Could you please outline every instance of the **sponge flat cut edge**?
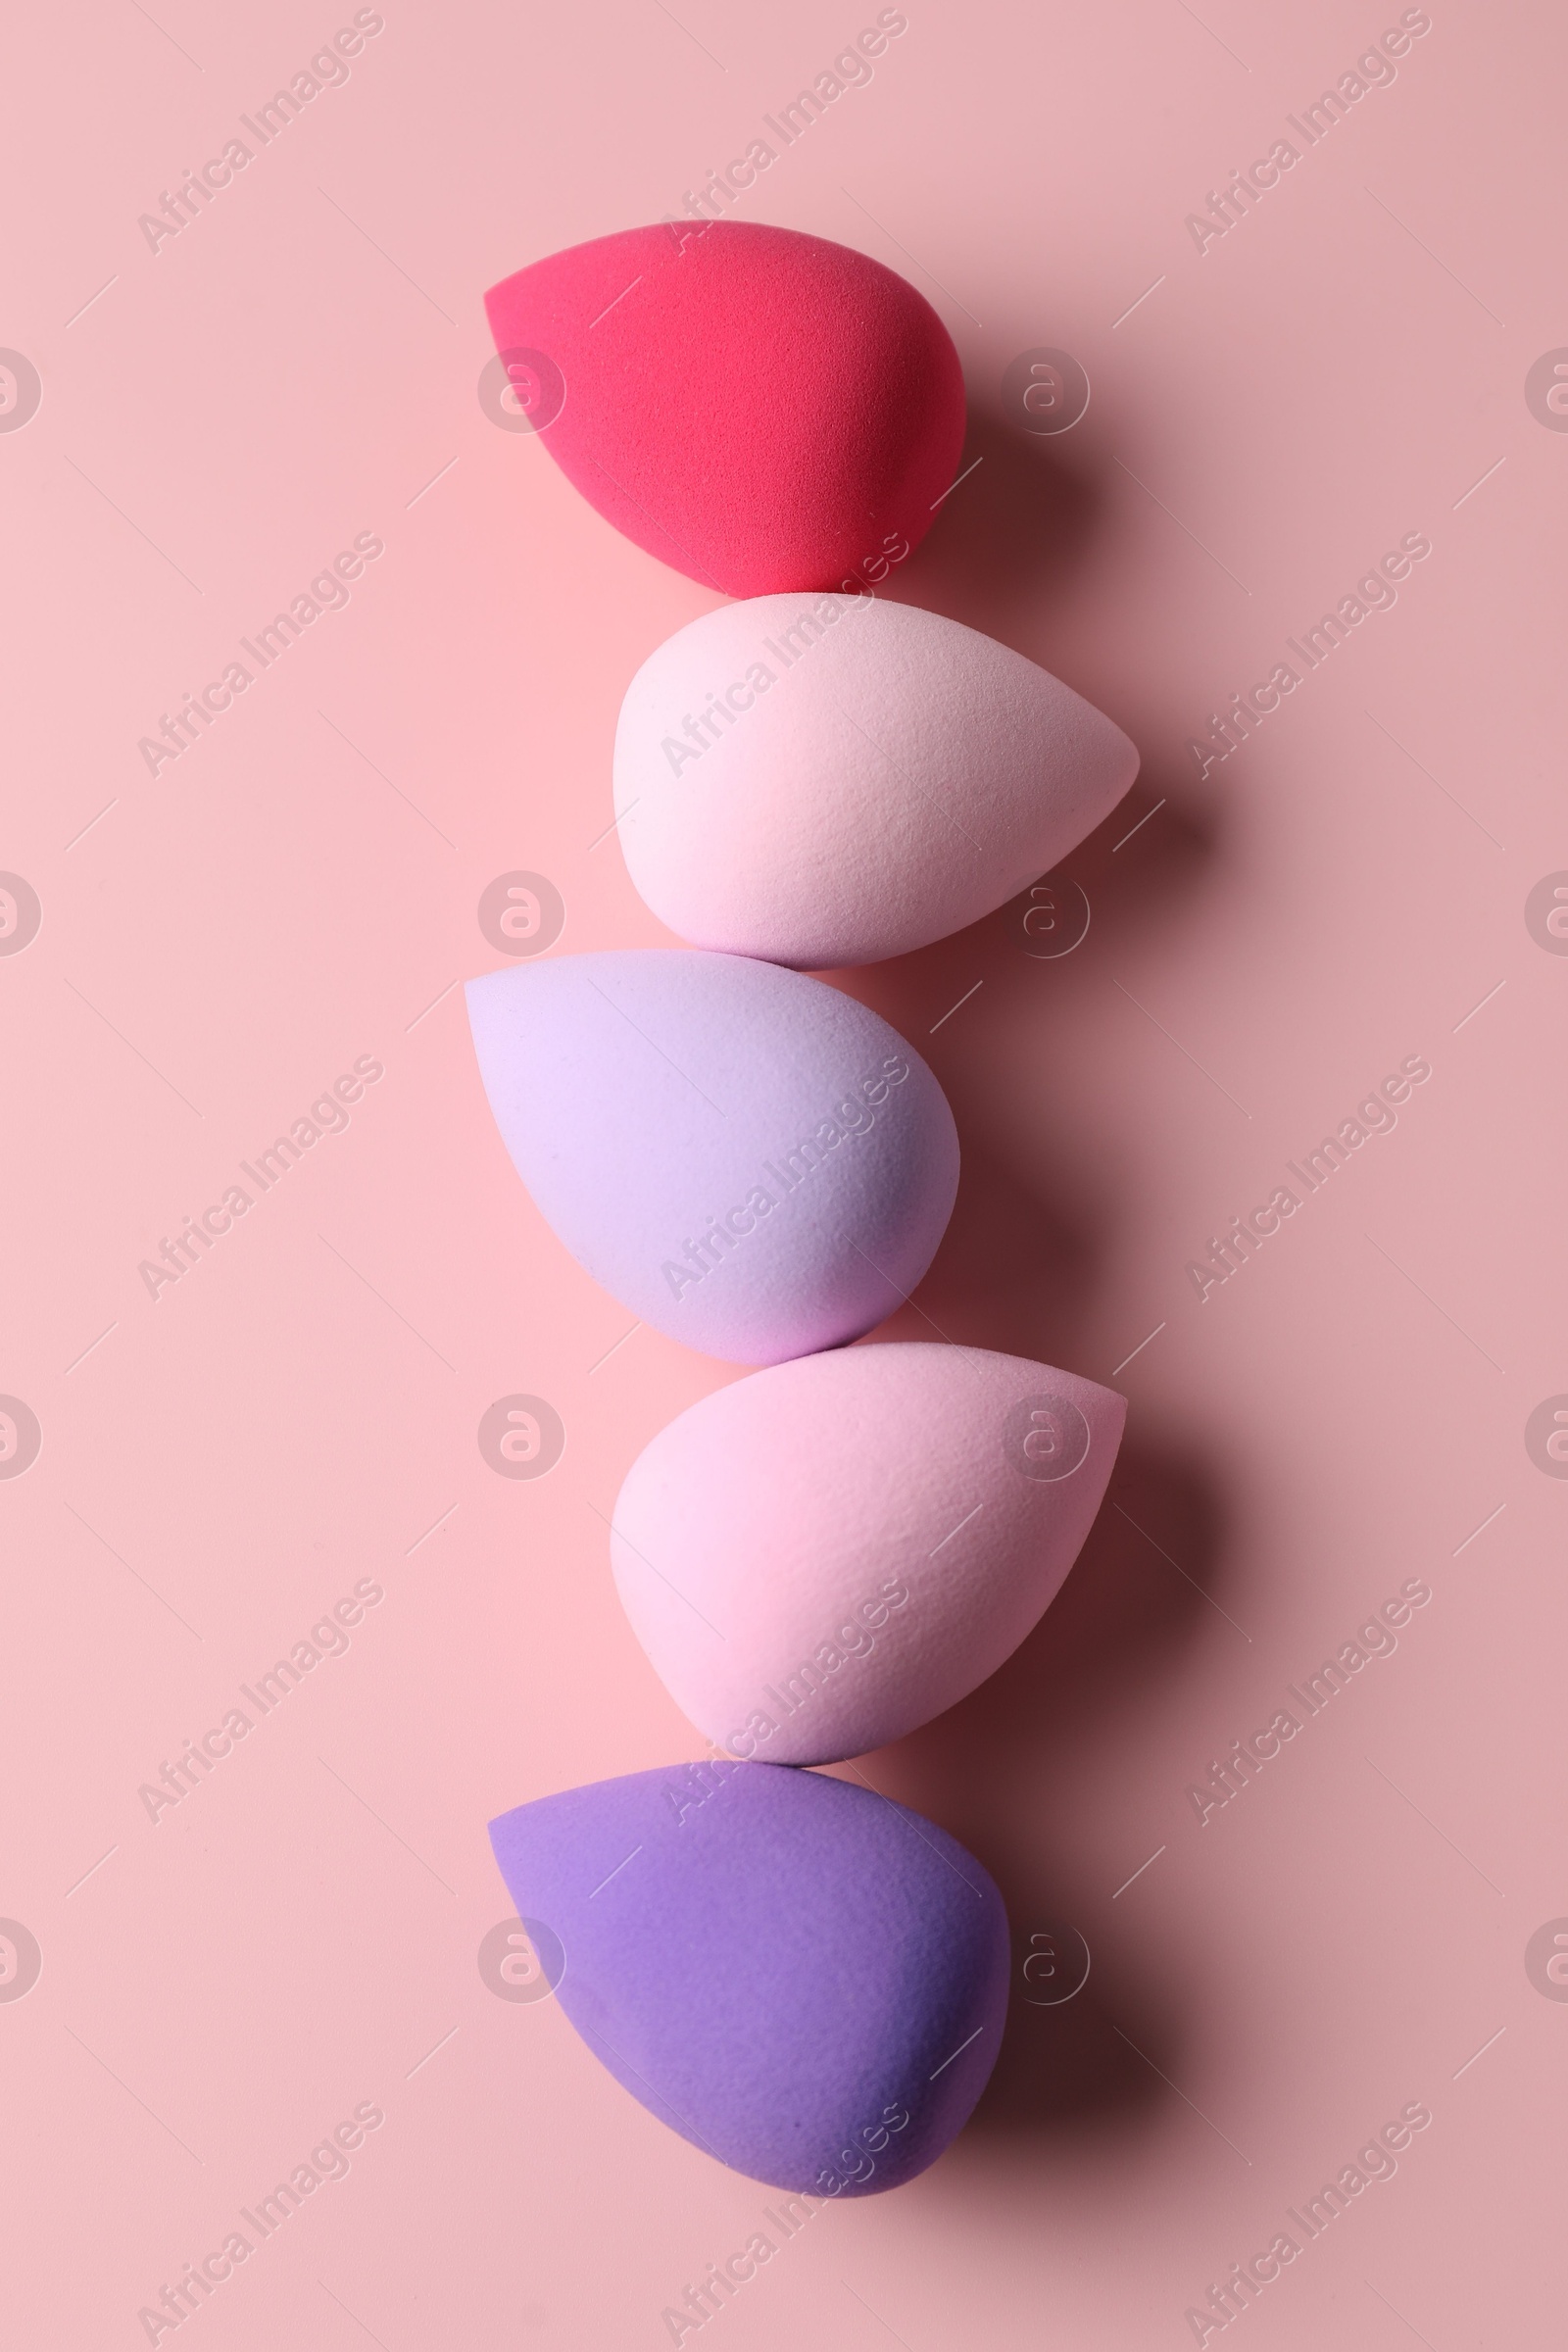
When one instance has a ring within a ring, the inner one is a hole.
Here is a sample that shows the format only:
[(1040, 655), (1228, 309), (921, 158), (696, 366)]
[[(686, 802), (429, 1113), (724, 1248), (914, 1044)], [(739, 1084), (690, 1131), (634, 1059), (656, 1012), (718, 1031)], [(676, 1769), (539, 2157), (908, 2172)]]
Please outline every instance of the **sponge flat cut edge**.
[(556, 1995), (577, 2033), (623, 2087), (671, 2129), (729, 2167), (782, 2189), (824, 2196), (872, 2194), (902, 2184), (935, 2161), (969, 2117), (997, 2059), (1007, 2000), (1008, 1930), (1001, 1894), (978, 1861), (940, 1828), (892, 1800), (834, 1779), (776, 1766), (711, 1760), (597, 1783), (519, 1806), (490, 1824), (492, 1846), (519, 1916), (547, 1927), (564, 1958)]

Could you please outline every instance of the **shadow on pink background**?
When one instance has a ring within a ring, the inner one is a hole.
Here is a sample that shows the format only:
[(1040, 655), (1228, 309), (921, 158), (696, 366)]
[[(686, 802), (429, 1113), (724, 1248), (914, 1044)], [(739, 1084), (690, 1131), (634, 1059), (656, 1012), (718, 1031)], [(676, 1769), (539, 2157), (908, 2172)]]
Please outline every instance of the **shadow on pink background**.
[[(613, 1601), (604, 1521), (635, 1451), (729, 1371), (640, 1329), (559, 1248), (514, 1181), (477, 1085), (458, 983), (501, 960), (474, 911), (497, 875), (544, 873), (565, 901), (562, 950), (662, 943), (608, 834), (613, 716), (637, 663), (712, 599), (612, 534), (531, 441), (482, 412), (483, 287), (551, 249), (672, 211), (858, 29), (814, 0), (776, 22), (710, 0), (569, 13), (387, 6), (351, 66), (156, 252), (139, 223), (346, 24), (290, 4), (251, 26), (190, 0), (21, 25), (6, 170), (18, 240), (0, 340), (38, 371), (37, 414), (0, 438), (12, 702), (0, 864), (37, 894), (37, 934), (0, 959), (8, 1141), (1, 1390), (37, 1416), (37, 1459), (0, 1483), (6, 1678), (3, 1869), (0, 1974), (12, 2338), (108, 2348), (344, 2123), (353, 2150), (184, 2322), (208, 2347), (658, 2346), (686, 2288), (759, 2230), (769, 2193), (666, 2133), (594, 2065), (554, 2005), (497, 1998), (476, 1955), (508, 1911), (484, 1823), (533, 1794), (699, 1753)], [(1069, 956), (1026, 954), (1022, 907), (843, 984), (899, 1025), (949, 1089), (966, 1152), (954, 1226), (914, 1304), (885, 1330), (1030, 1352), (1123, 1389), (1132, 1412), (1111, 1497), (1056, 1607), (999, 1676), (949, 1716), (858, 1769), (965, 1840), (1004, 1886), (1017, 1939), (1071, 1929), (1093, 1957), (1074, 2001), (1015, 2007), (994, 2085), (952, 2154), (906, 2191), (820, 2213), (702, 2329), (736, 2347), (1157, 2346), (1409, 2105), (1432, 2119), (1246, 2311), (1255, 2347), (1544, 2342), (1555, 2313), (1565, 2012), (1537, 1935), (1568, 1911), (1560, 1831), (1561, 1470), (1525, 1427), (1567, 1385), (1559, 1222), (1562, 952), (1529, 895), (1568, 862), (1560, 787), (1564, 438), (1526, 374), (1568, 339), (1560, 276), (1562, 27), (1542, 11), (1447, 9), (1248, 217), (1200, 252), (1186, 221), (1399, 17), (1210, 6), (927, 10), (756, 186), (744, 215), (836, 237), (911, 275), (959, 344), (978, 465), (887, 592), (980, 626), (1058, 672), (1134, 734), (1145, 769), (1123, 812), (1066, 862), (1092, 919)], [(1250, 1263), (1200, 1300), (1186, 1268), (1408, 1056), (1432, 1075)], [(1190, 740), (1409, 533), (1432, 552), (1249, 741), (1202, 776)], [(156, 775), (136, 747), (362, 534), (380, 542), (348, 594)], [(1188, 1791), (1413, 1579), (1432, 1596), (1242, 1793), (1201, 1821)], [(155, 1298), (137, 1271), (360, 1060), (381, 1069), (332, 1131)], [(138, 1795), (356, 1592), (353, 1627), (174, 1806)], [(1040, 345), (1071, 352), (1093, 395), (1070, 433), (1029, 436), (1003, 403), (1008, 363)], [(538, 1482), (496, 1477), (475, 1441), (486, 1408), (520, 1392), (556, 1407), (566, 1450)]]

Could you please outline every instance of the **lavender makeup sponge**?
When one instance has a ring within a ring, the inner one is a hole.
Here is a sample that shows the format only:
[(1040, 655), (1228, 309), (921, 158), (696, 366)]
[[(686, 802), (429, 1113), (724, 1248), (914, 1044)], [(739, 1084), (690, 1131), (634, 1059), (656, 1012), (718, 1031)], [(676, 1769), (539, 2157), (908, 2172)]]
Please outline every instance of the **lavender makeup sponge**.
[(636, 672), (622, 704), (613, 758), (619, 843), (636, 888), (662, 922), (695, 945), (817, 969), (869, 962), (916, 948), (979, 919), (1055, 865), (1123, 798), (1139, 769), (1137, 747), (1108, 717), (1043, 668), (979, 632), (914, 607), (864, 596), (765, 596), (707, 613), (666, 640)]
[(1008, 1943), (1004, 1907), (992, 1880), (964, 1848), (921, 1816), (867, 1790), (816, 1775), (721, 1760), (618, 1778), (527, 1803), (489, 1825), (497, 1860), (519, 1916), (552, 1930), (565, 1956), (557, 1995), (576, 2031), (622, 2086), (675, 2132), (737, 2170), (785, 2190), (858, 2195), (898, 2186), (932, 2164), (966, 2121), (997, 2060), (1006, 2002)]
[(923, 1275), (946, 1227), (957, 1186), (958, 1149), (954, 1119), (937, 1080), (915, 1052), (879, 1017), (826, 984), (756, 960), (684, 952), (598, 953), (523, 964), (468, 983), (469, 1017), (481, 1075), (503, 1139), (538, 1208), (579, 1261), (637, 1317), (699, 1350), (748, 1364), (772, 1363), (855, 1339), (893, 1312)]
[(1027, 1359), (946, 1345), (881, 1344), (783, 1364), (711, 1394), (668, 1423), (632, 1465), (615, 1507), (611, 1550), (618, 1593), (649, 1658), (685, 1714), (719, 1746), (772, 1763), (812, 1764), (863, 1754), (917, 1728), (972, 1690), (1023, 1642), (1062, 1584), (1100, 1507), (1123, 1432), (1125, 1400), (1098, 1384)]
[(730, 595), (835, 584), (862, 564), (876, 578), (922, 538), (956, 471), (964, 431), (964, 394), (959, 357), (934, 310), (905, 279), (858, 252), (817, 237), (766, 225), (726, 221), (641, 226), (541, 259), (490, 290), (485, 299), (491, 329), (523, 414), (578, 491), (619, 531), (669, 565)]

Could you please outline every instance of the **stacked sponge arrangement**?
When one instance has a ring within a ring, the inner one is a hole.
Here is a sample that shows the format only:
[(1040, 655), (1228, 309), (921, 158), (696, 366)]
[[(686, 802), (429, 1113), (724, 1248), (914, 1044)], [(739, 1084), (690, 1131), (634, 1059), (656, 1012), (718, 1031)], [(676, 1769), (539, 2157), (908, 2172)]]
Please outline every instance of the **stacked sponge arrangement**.
[(1029, 1634), (1064, 1580), (1101, 1503), (1122, 1434), (1124, 1400), (1089, 1380), (1019, 1358), (945, 1345), (854, 1345), (906, 1300), (935, 1255), (957, 1191), (958, 1135), (934, 1073), (889, 1024), (809, 973), (902, 954), (973, 922), (1050, 868), (1106, 814), (1136, 775), (1137, 751), (1109, 719), (1041, 668), (973, 630), (874, 595), (874, 582), (920, 540), (953, 480), (965, 429), (959, 359), (931, 307), (886, 268), (820, 238), (731, 222), (629, 230), (547, 259), (493, 288), (486, 305), (506, 368), (552, 455), (600, 513), (645, 549), (736, 600), (676, 633), (631, 680), (616, 736), (613, 793), (627, 867), (648, 905), (693, 949), (568, 956), (476, 979), (467, 994), (478, 1065), (503, 1140), (539, 1208), (579, 1262), (642, 1320), (706, 1352), (757, 1369), (675, 1418), (631, 1466), (613, 1515), (612, 1566), (632, 1628), (674, 1699), (710, 1743), (703, 1762), (612, 1780), (524, 1804), (490, 1825), (494, 1849), (519, 1916), (547, 1925), (566, 2015), (616, 2080), (674, 2131), (741, 2171), (792, 2192), (859, 2195), (898, 2185), (933, 2162), (967, 2119), (995, 2064), (1006, 2008), (1009, 1935), (1000, 1892), (976, 1860), (933, 1824), (865, 1788), (802, 1768), (849, 1760), (917, 1728), (979, 1686)]

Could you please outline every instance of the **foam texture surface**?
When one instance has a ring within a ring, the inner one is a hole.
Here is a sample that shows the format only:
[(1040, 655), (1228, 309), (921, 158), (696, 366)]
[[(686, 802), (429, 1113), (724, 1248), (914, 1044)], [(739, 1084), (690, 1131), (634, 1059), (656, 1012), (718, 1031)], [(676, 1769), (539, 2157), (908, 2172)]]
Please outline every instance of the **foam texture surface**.
[(613, 760), (619, 842), (635, 886), (663, 923), (694, 944), (803, 966), (858, 965), (916, 948), (977, 920), (1055, 865), (1119, 801), (1136, 777), (1140, 756), (1120, 727), (1047, 670), (980, 632), (923, 610), (860, 594), (760, 597), (700, 616), (645, 661), (623, 699)]
[(468, 984), (470, 1026), (489, 1102), (514, 1165), (546, 1219), (581, 1263), (639, 1318), (699, 1350), (748, 1364), (772, 1363), (855, 1339), (894, 1312), (924, 1272), (948, 1223), (956, 1188), (959, 1150), (951, 1108), (928, 1065), (881, 1018), (827, 984), (760, 961), (687, 952), (622, 951), (555, 958), (495, 973)]
[(863, 1754), (913, 1730), (976, 1688), (1032, 1630), (1066, 1577), (1101, 1503), (1122, 1435), (1125, 1400), (1098, 1384), (1027, 1359), (947, 1345), (876, 1344), (780, 1365), (708, 1396), (667, 1424), (632, 1465), (615, 1507), (611, 1548), (616, 1585), (632, 1625), (662, 1681), (693, 1723), (730, 1752), (784, 1764), (818, 1763)]
[(629, 538), (676, 569), (733, 596), (837, 584), (860, 566), (879, 577), (931, 527), (934, 504), (954, 481), (964, 434), (964, 391), (958, 355), (934, 310), (906, 280), (857, 251), (815, 236), (759, 223), (636, 227), (554, 254), (505, 279), (484, 298), (494, 338), (552, 456), (592, 506)]
[(490, 1824), (493, 1847), (519, 1917), (545, 1925), (564, 1955), (557, 1994), (572, 2025), (616, 2080), (673, 2131), (736, 2169), (783, 2189), (858, 2196), (896, 2186), (931, 2165), (968, 2118), (997, 2057), (1006, 2006), (1009, 1935), (1002, 1896), (979, 1863), (942, 1830), (897, 1803), (839, 1781), (766, 1765), (718, 1762), (639, 1773), (526, 1803)]

